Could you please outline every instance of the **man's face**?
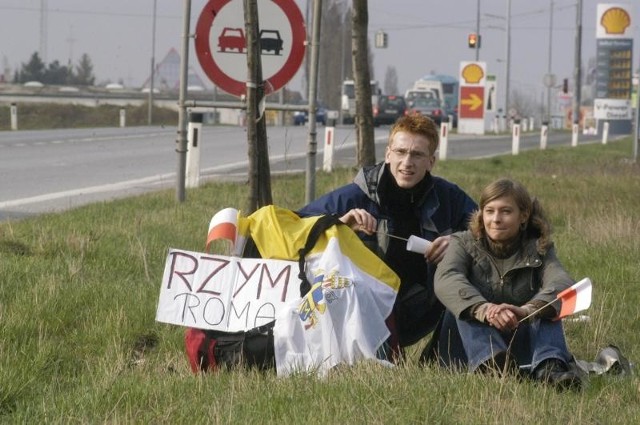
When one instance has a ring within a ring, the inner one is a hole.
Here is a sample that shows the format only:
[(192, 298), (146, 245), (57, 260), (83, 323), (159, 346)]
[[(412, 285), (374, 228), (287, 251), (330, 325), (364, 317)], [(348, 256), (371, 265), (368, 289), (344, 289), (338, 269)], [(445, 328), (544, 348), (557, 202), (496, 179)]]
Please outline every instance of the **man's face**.
[(429, 140), (424, 136), (400, 131), (395, 134), (392, 141), (386, 150), (385, 157), (385, 161), (390, 167), (391, 172), (395, 179), (399, 187), (406, 189), (412, 188), (417, 184), (425, 177), (426, 173), (431, 171), (435, 162), (435, 156), (429, 150)]

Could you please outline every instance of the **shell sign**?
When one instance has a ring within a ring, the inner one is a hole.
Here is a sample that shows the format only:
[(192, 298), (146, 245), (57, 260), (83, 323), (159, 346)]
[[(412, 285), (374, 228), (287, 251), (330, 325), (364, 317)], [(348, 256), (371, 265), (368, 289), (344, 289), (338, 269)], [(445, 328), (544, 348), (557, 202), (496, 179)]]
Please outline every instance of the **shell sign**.
[(630, 5), (620, 4), (598, 4), (597, 11), (597, 23), (596, 38), (633, 38), (632, 33), (632, 25)]
[(485, 77), (483, 68), (476, 63), (470, 63), (463, 67), (461, 71), (461, 76), (465, 84), (478, 84)]

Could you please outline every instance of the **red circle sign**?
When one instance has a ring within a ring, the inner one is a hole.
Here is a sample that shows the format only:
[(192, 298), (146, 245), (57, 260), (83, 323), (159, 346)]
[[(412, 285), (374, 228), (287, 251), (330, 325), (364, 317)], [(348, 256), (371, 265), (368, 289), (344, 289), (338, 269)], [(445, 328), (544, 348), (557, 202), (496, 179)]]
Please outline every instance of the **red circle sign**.
[[(246, 43), (244, 37), (244, 19), (236, 19), (232, 22), (224, 22), (216, 26), (217, 32), (218, 50), (212, 50), (211, 33), (215, 19), (217, 24), (230, 14), (223, 14), (223, 8), (240, 0), (210, 0), (203, 9), (197, 23), (195, 35), (195, 48), (198, 59), (203, 70), (213, 83), (228, 93), (238, 96), (246, 95), (246, 81), (235, 78), (240, 75), (246, 75), (246, 61), (244, 70), (226, 68), (219, 63), (225, 55), (246, 58)], [(306, 33), (302, 13), (293, 0), (273, 0), (269, 3), (275, 4), (283, 14), (290, 28), (281, 28), (278, 23), (264, 25), (260, 21), (261, 33), (267, 33), (260, 43), (263, 62), (268, 57), (272, 58), (288, 50), (288, 55), (285, 60), (273, 74), (265, 78), (265, 95), (280, 89), (293, 77), (300, 67), (304, 57)], [(281, 38), (280, 32), (285, 33), (285, 39)], [(261, 6), (266, 3), (259, 2)], [(291, 46), (286, 46), (288, 41)], [(267, 74), (263, 70), (263, 76)]]

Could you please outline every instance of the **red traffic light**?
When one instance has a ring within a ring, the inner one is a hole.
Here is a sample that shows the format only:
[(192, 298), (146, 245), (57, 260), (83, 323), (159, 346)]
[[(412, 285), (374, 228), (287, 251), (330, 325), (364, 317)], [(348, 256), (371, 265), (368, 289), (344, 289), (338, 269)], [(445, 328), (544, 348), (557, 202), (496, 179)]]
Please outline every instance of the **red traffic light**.
[(470, 33), (468, 36), (468, 44), (469, 48), (479, 48), (480, 46), (480, 35), (476, 33)]

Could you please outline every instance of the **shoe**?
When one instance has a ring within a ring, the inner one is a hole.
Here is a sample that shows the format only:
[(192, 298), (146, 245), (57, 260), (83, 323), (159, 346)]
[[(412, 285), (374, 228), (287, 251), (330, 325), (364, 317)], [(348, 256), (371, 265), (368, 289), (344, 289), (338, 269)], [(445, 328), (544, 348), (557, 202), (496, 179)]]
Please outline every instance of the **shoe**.
[(476, 371), (482, 374), (489, 374), (499, 376), (507, 376), (511, 375), (515, 376), (519, 376), (519, 369), (517, 364), (514, 359), (505, 352), (500, 352), (490, 359), (481, 364), (477, 367)]
[(573, 370), (564, 362), (558, 359), (549, 359), (544, 361), (535, 369), (534, 374), (536, 380), (552, 385), (559, 390), (573, 390), (577, 391), (581, 390), (583, 385), (582, 380), (577, 371)]

